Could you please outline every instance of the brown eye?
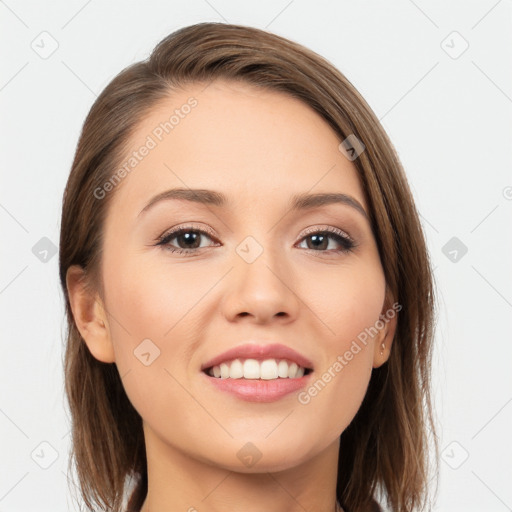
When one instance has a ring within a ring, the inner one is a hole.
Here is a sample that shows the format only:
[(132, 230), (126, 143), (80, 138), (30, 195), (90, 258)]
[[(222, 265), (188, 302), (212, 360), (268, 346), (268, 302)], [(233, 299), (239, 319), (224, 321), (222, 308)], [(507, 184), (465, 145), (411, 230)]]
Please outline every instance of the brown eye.
[[(306, 249), (318, 252), (328, 252), (328, 250), (333, 250), (336, 252), (349, 252), (354, 249), (356, 245), (351, 238), (340, 230), (333, 228), (328, 228), (330, 229), (319, 230), (308, 233), (305, 237), (302, 238), (301, 243), (306, 242)], [(341, 248), (339, 250), (334, 247), (329, 248), (331, 240)]]
[(167, 233), (160, 237), (156, 245), (159, 246), (163, 246), (171, 252), (188, 253), (197, 252), (197, 250), (209, 246), (207, 245), (201, 245), (203, 238), (206, 238), (212, 240), (212, 237), (206, 231), (194, 228), (186, 228), (180, 228)]

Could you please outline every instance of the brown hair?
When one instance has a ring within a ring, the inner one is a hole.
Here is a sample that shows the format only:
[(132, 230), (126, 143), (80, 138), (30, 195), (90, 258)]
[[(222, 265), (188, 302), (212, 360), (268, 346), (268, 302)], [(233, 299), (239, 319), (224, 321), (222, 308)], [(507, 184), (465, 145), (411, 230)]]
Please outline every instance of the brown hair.
[(363, 186), (388, 289), (401, 306), (390, 356), (386, 364), (373, 370), (366, 395), (354, 419), (341, 435), (337, 487), (337, 499), (348, 512), (370, 511), (376, 493), (381, 493), (393, 511), (404, 512), (425, 507), (429, 494), (429, 441), (433, 440), (437, 464), (438, 449), (430, 390), (430, 369), (435, 309), (433, 276), (419, 217), (403, 170), (393, 145), (370, 107), (345, 76), (321, 56), (285, 38), (251, 27), (217, 23), (201, 23), (175, 31), (159, 43), (147, 60), (128, 66), (110, 82), (94, 103), (85, 121), (63, 198), (60, 246), (60, 279), (66, 302), (68, 333), (65, 355), (65, 388), (72, 418), (72, 449), (68, 465), (75, 461), (82, 496), (89, 509), (120, 511), (125, 494), (127, 478), (135, 478), (136, 485), (130, 501), (130, 509), (139, 510), (147, 494), (147, 466), (141, 418), (127, 398), (116, 365), (100, 362), (91, 355), (74, 322), (66, 285), (66, 272), (71, 265), (81, 265), (92, 289), (102, 290), (98, 272), (101, 262), (103, 224), (112, 192), (99, 202), (93, 192), (112, 177), (123, 158), (131, 136), (144, 118), (158, 102), (188, 83), (207, 83), (218, 78), (243, 82), (291, 95), (313, 108), (343, 140), (353, 133), (367, 148), (353, 161)]

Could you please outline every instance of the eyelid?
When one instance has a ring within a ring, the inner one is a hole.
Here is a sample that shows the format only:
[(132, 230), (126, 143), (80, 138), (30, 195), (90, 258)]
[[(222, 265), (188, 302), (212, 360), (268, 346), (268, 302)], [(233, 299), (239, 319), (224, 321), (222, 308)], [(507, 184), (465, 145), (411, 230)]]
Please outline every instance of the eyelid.
[(355, 240), (345, 231), (339, 228), (327, 225), (318, 225), (306, 229), (301, 235), (301, 240), (310, 234), (320, 232), (327, 232), (336, 234), (355, 244)]
[(165, 231), (159, 236), (157, 237), (156, 241), (159, 241), (163, 239), (172, 234), (176, 236), (176, 234), (183, 230), (197, 231), (202, 232), (204, 231), (207, 234), (213, 239), (217, 240), (216, 236), (211, 228), (207, 226), (201, 225), (196, 225), (192, 222), (193, 223), (185, 223), (181, 225), (180, 224), (172, 228), (170, 228)]

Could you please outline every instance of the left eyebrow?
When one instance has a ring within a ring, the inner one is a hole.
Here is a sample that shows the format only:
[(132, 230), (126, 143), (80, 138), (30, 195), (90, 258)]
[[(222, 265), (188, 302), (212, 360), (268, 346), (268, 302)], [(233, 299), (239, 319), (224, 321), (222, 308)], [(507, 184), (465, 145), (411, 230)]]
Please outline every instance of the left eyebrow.
[[(157, 203), (166, 200), (183, 200), (220, 207), (224, 207), (231, 203), (223, 193), (216, 191), (204, 189), (174, 188), (158, 194), (152, 198), (140, 212), (139, 216), (150, 209)], [(347, 205), (353, 208), (369, 220), (368, 214), (360, 203), (352, 196), (341, 193), (320, 193), (312, 194), (305, 193), (292, 196), (289, 205), (289, 209), (295, 211), (312, 209), (327, 205), (339, 203)]]
[(291, 205), (291, 210), (300, 210), (311, 209), (327, 205), (339, 203), (347, 205), (355, 209), (360, 213), (369, 221), (369, 216), (359, 201), (358, 201), (352, 196), (341, 193), (317, 193), (315, 194), (300, 194), (292, 196)]

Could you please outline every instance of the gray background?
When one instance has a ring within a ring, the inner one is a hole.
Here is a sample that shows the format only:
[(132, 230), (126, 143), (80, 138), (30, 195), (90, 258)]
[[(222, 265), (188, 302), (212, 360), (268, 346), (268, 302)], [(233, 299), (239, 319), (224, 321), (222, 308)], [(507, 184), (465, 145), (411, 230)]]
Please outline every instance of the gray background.
[(407, 0), (350, 2), (285, 0), (275, 1), (196, 0), (188, 2), (75, 0), (47, 2), (0, 0), (2, 71), (0, 78), (1, 130), (1, 172), (0, 217), (2, 236), (0, 275), (0, 309), (2, 313), (2, 353), (0, 373), (0, 512), (77, 510), (66, 480), (70, 428), (63, 394), (62, 357), (64, 333), (62, 296), (59, 288), (57, 253), (61, 199), (81, 126), (94, 98), (120, 69), (145, 57), (160, 39), (177, 28), (201, 21), (223, 21), (262, 27), (303, 44), (329, 59), (351, 80), (373, 108), (394, 143), (407, 173), (422, 219), (434, 265), (441, 309), (436, 337), (434, 387), (442, 453), (439, 495), (433, 511), (512, 511), (512, 453), (511, 316), (512, 308), (511, 249), (512, 175), (510, 169), (512, 146), (512, 6), (510, 0), (432, 2)]

